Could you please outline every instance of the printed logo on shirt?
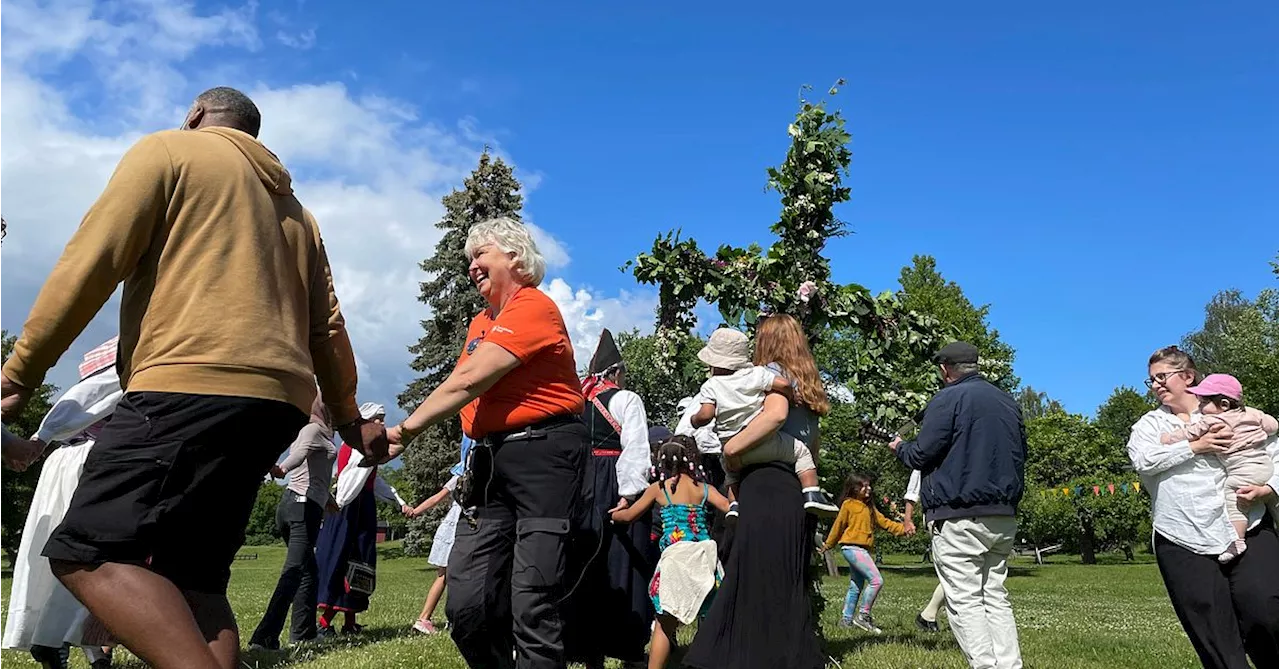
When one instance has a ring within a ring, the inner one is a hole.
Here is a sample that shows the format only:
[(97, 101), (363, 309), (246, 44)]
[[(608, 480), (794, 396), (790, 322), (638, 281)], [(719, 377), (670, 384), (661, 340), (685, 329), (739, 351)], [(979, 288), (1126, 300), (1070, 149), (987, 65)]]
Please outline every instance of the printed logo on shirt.
[(514, 331), (510, 329), (503, 326), (494, 326), (493, 330), (496, 333), (505, 333), (514, 334)]
[(469, 355), (473, 354), (475, 350), (485, 337), (485, 333), (481, 332), (480, 336), (473, 339), (468, 342), (465, 349), (467, 354)]

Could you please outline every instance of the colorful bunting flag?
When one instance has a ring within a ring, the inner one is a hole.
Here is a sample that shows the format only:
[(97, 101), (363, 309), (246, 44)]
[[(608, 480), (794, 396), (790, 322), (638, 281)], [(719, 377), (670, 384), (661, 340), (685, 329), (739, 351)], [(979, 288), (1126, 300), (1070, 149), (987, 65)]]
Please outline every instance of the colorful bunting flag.
[[(1102, 496), (1104, 484), (1099, 485), (1056, 488), (1041, 491), (1042, 498), (1049, 494), (1067, 496), (1079, 496), (1085, 494), (1090, 486), (1095, 496)], [(1111, 495), (1131, 493), (1130, 486), (1132, 486), (1132, 492), (1137, 492), (1141, 490), (1141, 482), (1129, 482), (1125, 483), (1109, 483), (1105, 484), (1106, 493)]]

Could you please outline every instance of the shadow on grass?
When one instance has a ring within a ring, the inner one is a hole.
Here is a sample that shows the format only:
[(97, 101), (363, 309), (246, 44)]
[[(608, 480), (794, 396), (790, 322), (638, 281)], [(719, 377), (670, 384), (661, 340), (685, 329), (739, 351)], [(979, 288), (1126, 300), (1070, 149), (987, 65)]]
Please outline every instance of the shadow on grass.
[[(880, 565), (880, 572), (891, 573), (899, 577), (908, 579), (917, 578), (926, 578), (936, 580), (937, 576), (935, 569), (931, 565), (927, 567), (894, 565)], [(1010, 576), (1019, 577), (1039, 576), (1043, 567), (1031, 566), (1010, 565), (1008, 569)], [(841, 568), (842, 576), (847, 572), (847, 568)]]
[(289, 666), (312, 660), (332, 652), (358, 648), (394, 639), (411, 637), (420, 634), (410, 629), (398, 627), (379, 627), (365, 627), (357, 634), (331, 637), (309, 643), (283, 648), (277, 651), (242, 651), (240, 666), (247, 669), (272, 669)]
[(929, 651), (946, 650), (958, 650), (958, 645), (948, 629), (936, 634), (921, 634), (909, 632), (889, 632), (879, 635), (865, 634), (827, 639), (827, 651), (836, 659), (842, 662), (845, 657), (869, 647), (885, 644), (898, 644), (921, 648)]

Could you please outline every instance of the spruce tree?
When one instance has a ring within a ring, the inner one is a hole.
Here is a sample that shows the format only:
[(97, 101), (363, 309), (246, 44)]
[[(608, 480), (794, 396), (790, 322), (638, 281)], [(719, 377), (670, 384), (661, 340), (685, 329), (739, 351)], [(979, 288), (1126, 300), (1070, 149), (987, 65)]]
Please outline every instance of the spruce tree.
[[(421, 283), (419, 300), (430, 308), (431, 316), (421, 322), (425, 334), (409, 350), (415, 357), (410, 366), (421, 375), (396, 398), (403, 409), (411, 413), (452, 371), (464, 343), (467, 328), (472, 318), (487, 305), (468, 276), (469, 263), (464, 251), (467, 233), (474, 224), (494, 217), (505, 216), (519, 220), (523, 201), (521, 187), (509, 165), (486, 150), (461, 190), (455, 190), (441, 199), (446, 213), (436, 226), (444, 232), (432, 255), (419, 265), (428, 278)], [(429, 429), (419, 436), (403, 456), (405, 478), (419, 500), (434, 493), (448, 480), (448, 469), (457, 461), (462, 434), (460, 420), (453, 418)], [(425, 554), (429, 549), (435, 525), (449, 506), (442, 504), (435, 513), (412, 522), (404, 545), (408, 554)]]

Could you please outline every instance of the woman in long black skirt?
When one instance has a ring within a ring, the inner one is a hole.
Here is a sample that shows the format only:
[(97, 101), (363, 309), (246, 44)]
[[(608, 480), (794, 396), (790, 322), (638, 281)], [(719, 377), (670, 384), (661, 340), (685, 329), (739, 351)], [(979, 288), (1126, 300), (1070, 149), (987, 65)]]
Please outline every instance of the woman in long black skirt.
[(734, 546), (725, 565), (725, 577), (705, 620), (701, 621), (684, 663), (698, 669), (739, 669), (787, 667), (793, 669), (820, 669), (825, 664), (811, 610), (807, 574), (812, 536), (806, 536), (806, 519), (800, 485), (791, 465), (770, 462), (743, 470), (739, 494), (739, 515)]

